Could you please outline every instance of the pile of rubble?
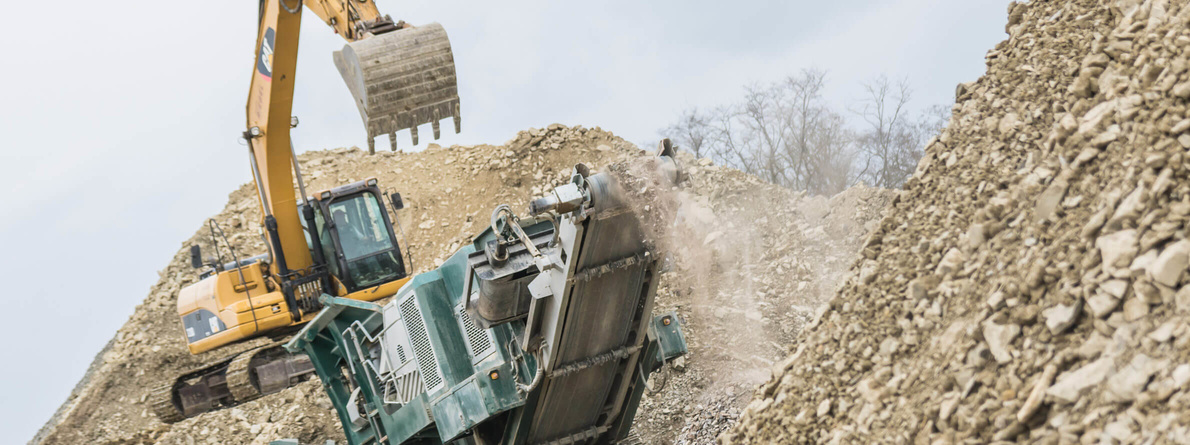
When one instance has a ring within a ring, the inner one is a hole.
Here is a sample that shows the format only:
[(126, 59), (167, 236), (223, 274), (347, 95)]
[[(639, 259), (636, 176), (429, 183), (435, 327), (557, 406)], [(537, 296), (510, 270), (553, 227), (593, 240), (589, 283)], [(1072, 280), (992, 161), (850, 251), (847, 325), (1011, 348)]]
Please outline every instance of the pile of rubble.
[[(644, 443), (672, 443), (680, 433), (683, 443), (709, 443), (735, 420), (753, 388), (768, 376), (767, 368), (789, 352), (785, 346), (812, 315), (814, 307), (827, 300), (894, 193), (860, 186), (833, 198), (813, 198), (769, 185), (742, 173), (682, 154), (680, 160), (689, 182), (681, 195), (680, 220), (672, 232), (697, 241), (673, 252), (661, 277), (657, 311), (675, 309), (684, 314), (691, 353), (656, 380), (637, 417), (636, 436)], [(32, 442), (50, 444), (213, 444), (228, 443), (261, 444), (280, 438), (297, 438), (304, 444), (343, 439), (337, 416), (317, 379), (228, 409), (211, 412), (173, 424), (159, 423), (145, 403), (147, 390), (184, 371), (267, 340), (255, 340), (197, 357), (187, 352), (175, 308), (177, 291), (198, 278), (188, 261), (187, 246), (198, 243), (206, 253), (214, 253), (205, 223), (160, 273), (161, 279), (97, 359), (74, 393)], [(503, 145), (439, 147), (432, 144), (422, 152), (367, 154), (355, 148), (309, 152), (298, 157), (310, 191), (372, 177), (388, 190), (401, 192), (407, 207), (398, 214), (404, 234), (403, 247), (413, 254), (412, 268), (419, 272), (435, 267), (484, 228), (493, 207), (504, 202), (519, 208), (531, 198), (566, 180), (575, 162), (601, 167), (639, 155), (641, 150), (606, 131), (557, 125), (522, 132)], [(253, 186), (247, 184), (230, 195), (228, 205), (215, 218), (241, 257), (265, 251), (259, 228), (259, 215)]]
[(1186, 115), (1190, 92), (1190, 5), (1184, 0), (1075, 0), (1013, 3), (1008, 14), (1008, 39), (987, 54), (988, 73), (976, 82), (960, 85), (949, 128), (929, 145), (914, 177), (866, 244), (849, 280), (797, 338), (794, 354), (774, 366), (737, 426), (720, 437), (722, 443), (1190, 443), (1190, 352), (1190, 286), (1184, 286), (1190, 253), (1186, 222), (1190, 219), (1190, 116)]
[[(768, 369), (789, 352), (788, 345), (842, 281), (867, 234), (874, 230), (884, 210), (897, 193), (858, 185), (831, 198), (811, 197), (772, 185), (738, 171), (703, 161), (686, 170), (689, 178), (686, 190), (678, 193), (679, 210), (664, 249), (671, 255), (668, 272), (662, 275), (657, 297), (657, 311), (675, 310), (683, 316), (691, 353), (674, 367), (681, 369), (654, 377), (655, 393), (644, 399), (636, 424), (641, 434), (655, 443), (713, 444), (716, 436), (734, 422), (756, 386), (768, 377)], [(687, 166), (695, 160), (684, 159)]]

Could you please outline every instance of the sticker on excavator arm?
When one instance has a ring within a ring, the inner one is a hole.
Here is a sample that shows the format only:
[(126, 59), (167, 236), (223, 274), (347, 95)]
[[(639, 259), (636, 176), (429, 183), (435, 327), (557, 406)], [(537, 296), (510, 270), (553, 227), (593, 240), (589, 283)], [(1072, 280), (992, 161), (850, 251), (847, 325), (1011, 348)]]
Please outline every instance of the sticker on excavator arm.
[(257, 71), (262, 75), (264, 79), (271, 81), (272, 75), (273, 53), (273, 47), (275, 35), (274, 29), (270, 27), (266, 29), (259, 53), (259, 58), (257, 61)]

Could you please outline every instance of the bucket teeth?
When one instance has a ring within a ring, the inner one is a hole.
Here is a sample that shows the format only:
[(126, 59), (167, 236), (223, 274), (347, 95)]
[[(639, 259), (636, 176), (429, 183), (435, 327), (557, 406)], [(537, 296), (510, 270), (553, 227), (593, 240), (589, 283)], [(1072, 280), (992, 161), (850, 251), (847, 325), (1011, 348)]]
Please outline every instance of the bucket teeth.
[(461, 132), (461, 116), (459, 104), (456, 103), (452, 111), (452, 118), (454, 125), (456, 135)]
[(439, 121), (449, 116), (453, 119), (456, 133), (461, 131), (460, 107), (453, 53), (445, 30), (438, 23), (431, 24), (389, 32), (349, 43), (334, 54), (334, 61), (354, 98), (362, 118), (370, 140), (379, 135), (392, 135), (401, 130), (409, 128), (414, 145), (418, 144), (417, 126), (427, 123), (432, 125), (436, 140), (441, 134)]
[(439, 121), (441, 118), (439, 111), (436, 107), (432, 112), (432, 118), (431, 123), (434, 140), (440, 139), (440, 134), (441, 134)]

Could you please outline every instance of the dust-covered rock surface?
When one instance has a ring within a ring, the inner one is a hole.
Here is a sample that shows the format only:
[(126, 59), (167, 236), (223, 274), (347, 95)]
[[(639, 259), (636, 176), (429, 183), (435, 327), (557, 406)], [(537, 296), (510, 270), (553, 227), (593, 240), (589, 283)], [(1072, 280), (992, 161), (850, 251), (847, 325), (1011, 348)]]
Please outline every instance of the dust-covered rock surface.
[[(657, 296), (657, 311), (675, 310), (682, 316), (690, 352), (666, 371), (651, 376), (652, 387), (636, 420), (636, 429), (646, 443), (708, 444), (735, 421), (757, 385), (766, 379), (773, 364), (787, 354), (791, 340), (840, 284), (864, 239), (873, 229), (896, 192), (857, 186), (830, 198), (812, 197), (775, 186), (730, 168), (684, 158), (687, 174), (686, 187), (671, 197), (678, 204), (669, 229), (659, 236), (658, 245), (669, 254), (668, 272), (663, 274)], [(653, 204), (669, 200), (646, 198), (636, 203), (638, 213)], [(635, 196), (652, 195), (648, 190), (632, 188), (632, 182), (620, 179)], [(671, 221), (669, 214), (646, 221)]]
[(1084, 443), (1190, 443), (1190, 324), (1190, 287), (1184, 286), (1190, 251), (1186, 222), (1190, 217), (1190, 120), (1186, 114), (1190, 91), (1190, 6), (1183, 0), (1078, 0), (1014, 3), (1010, 8), (1007, 27), (1010, 37), (987, 54), (988, 73), (976, 82), (959, 86), (951, 124), (927, 149), (916, 173), (866, 244), (849, 280), (797, 338), (794, 353), (775, 366), (736, 426), (719, 438), (723, 443)]
[[(833, 291), (894, 193), (860, 186), (832, 198), (811, 197), (778, 188), (734, 170), (680, 154), (685, 187), (660, 192), (678, 194), (676, 221), (663, 228), (669, 255), (659, 288), (656, 311), (676, 309), (684, 316), (691, 353), (651, 381), (652, 391), (644, 400), (634, 428), (635, 440), (644, 443), (712, 443), (718, 434), (733, 423), (755, 387), (769, 377), (768, 369), (788, 353), (787, 344)], [(197, 280), (197, 273), (189, 267), (188, 245), (198, 243), (207, 255), (215, 252), (205, 223), (160, 272), (161, 279), (94, 362), (69, 399), (31, 442), (49, 444), (263, 444), (279, 438), (296, 438), (307, 444), (343, 439), (337, 416), (317, 379), (256, 400), (172, 424), (159, 423), (145, 403), (148, 390), (189, 369), (268, 340), (254, 340), (200, 356), (188, 354), (175, 308), (178, 289)], [(402, 247), (411, 251), (416, 272), (432, 269), (486, 226), (492, 208), (504, 202), (521, 211), (529, 199), (567, 180), (570, 169), (577, 161), (598, 168), (642, 154), (640, 149), (604, 130), (558, 125), (524, 131), (503, 145), (430, 147), (417, 153), (379, 153), (373, 157), (355, 148), (309, 152), (299, 156), (309, 192), (375, 176), (386, 190), (401, 192), (407, 207), (399, 213), (404, 235)], [(264, 253), (254, 187), (247, 184), (229, 195), (229, 203), (215, 218), (241, 257)]]

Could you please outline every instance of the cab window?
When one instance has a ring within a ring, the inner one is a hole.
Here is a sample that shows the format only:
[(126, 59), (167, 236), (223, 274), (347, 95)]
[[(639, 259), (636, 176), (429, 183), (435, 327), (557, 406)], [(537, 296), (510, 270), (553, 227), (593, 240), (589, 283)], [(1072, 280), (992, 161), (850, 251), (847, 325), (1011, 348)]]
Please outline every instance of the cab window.
[(356, 197), (332, 203), (329, 208), (343, 251), (344, 258), (349, 261), (374, 254), (392, 247), (392, 242), (387, 229), (379, 202), (372, 193), (362, 193)]
[(392, 240), (384, 218), (383, 209), (375, 195), (366, 191), (354, 197), (331, 203), (328, 207), (339, 241), (344, 259), (347, 263), (346, 272), (350, 281), (357, 289), (385, 283), (403, 276), (403, 265), (398, 251)]

